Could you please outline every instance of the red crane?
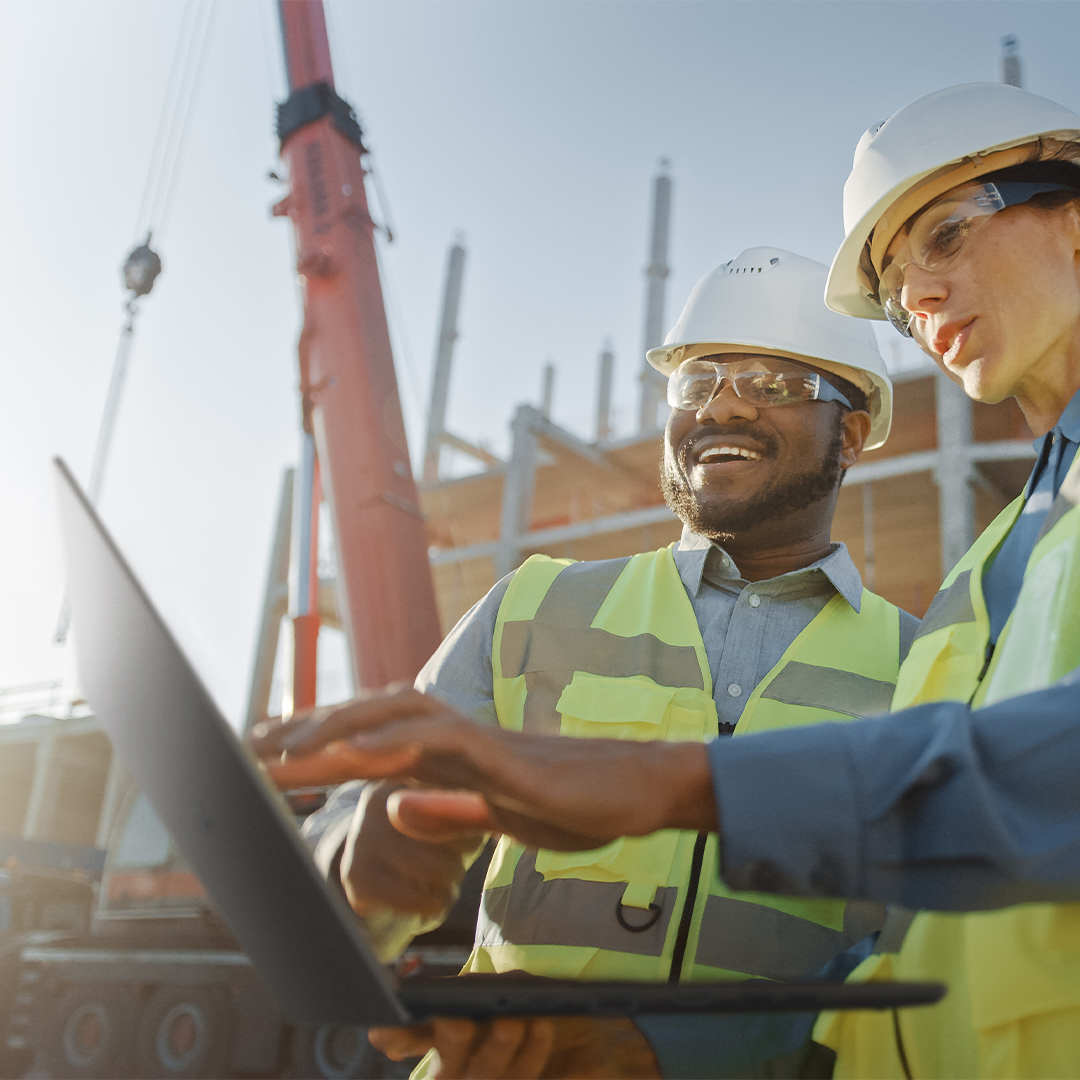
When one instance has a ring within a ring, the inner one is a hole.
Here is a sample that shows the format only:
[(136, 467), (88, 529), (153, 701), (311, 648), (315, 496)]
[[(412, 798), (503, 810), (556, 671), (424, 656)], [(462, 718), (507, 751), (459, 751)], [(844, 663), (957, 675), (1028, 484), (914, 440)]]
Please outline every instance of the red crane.
[[(273, 212), (291, 219), (295, 231), (298, 273), (303, 296), (304, 322), (298, 348), (304, 431), (313, 437), (317, 463), (308, 474), (309, 489), (324, 488), (331, 510), (337, 544), (340, 617), (349, 637), (357, 685), (372, 688), (412, 678), (441, 641), (423, 517), (412, 474), (375, 251), (374, 228), (365, 193), (362, 132), (351, 107), (336, 93), (322, 0), (278, 0), (290, 95), (278, 110), (278, 132), (291, 190)], [(315, 655), (319, 624), (313, 524), (303, 575), (311, 602), (294, 617), (294, 710), (315, 702)]]

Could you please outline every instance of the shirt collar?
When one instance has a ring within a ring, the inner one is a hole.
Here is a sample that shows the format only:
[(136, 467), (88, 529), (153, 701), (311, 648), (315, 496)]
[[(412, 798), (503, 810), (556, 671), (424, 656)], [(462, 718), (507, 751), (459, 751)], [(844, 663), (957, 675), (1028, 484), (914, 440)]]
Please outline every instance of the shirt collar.
[[(863, 584), (860, 575), (844, 543), (833, 543), (829, 554), (806, 567), (777, 577), (754, 583), (760, 590), (780, 595), (784, 592), (804, 588), (813, 576), (820, 573), (856, 612), (860, 612)], [(684, 526), (681, 537), (674, 551), (675, 561), (684, 585), (695, 596), (699, 595), (703, 586), (707, 562), (710, 577), (723, 579), (743, 586), (750, 584), (743, 580), (734, 559), (718, 544)]]
[(1056, 434), (1074, 444), (1080, 444), (1080, 391), (1078, 391), (1066, 406), (1057, 423), (1051, 430), (1033, 441), (1032, 445), (1037, 457), (1036, 467), (1028, 478), (1024, 493), (1026, 499), (1030, 499), (1035, 485), (1036, 472), (1040, 471), (1037, 464), (1045, 452), (1049, 454), (1049, 445)]
[(1075, 443), (1080, 443), (1080, 391), (1078, 391), (1069, 402), (1062, 414), (1054, 430), (1067, 439)]

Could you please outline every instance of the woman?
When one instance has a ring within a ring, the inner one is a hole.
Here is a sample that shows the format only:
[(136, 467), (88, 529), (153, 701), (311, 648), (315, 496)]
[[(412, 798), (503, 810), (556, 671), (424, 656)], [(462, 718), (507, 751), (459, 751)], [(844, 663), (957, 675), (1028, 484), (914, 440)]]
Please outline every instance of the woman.
[[(993, 404), (1014, 396), (1040, 442), (1037, 462), (1024, 493), (997, 518), (948, 576), (929, 611), (899, 679), (893, 711), (929, 701), (962, 700), (976, 708), (1050, 685), (1080, 665), (1080, 508), (1080, 462), (1074, 464), (1080, 421), (1080, 116), (1022, 90), (997, 84), (976, 84), (940, 91), (910, 105), (862, 136), (845, 190), (846, 237), (832, 265), (825, 299), (831, 308), (856, 317), (884, 319), (913, 340), (973, 399)], [(1033, 904), (968, 915), (925, 913), (894, 917), (894, 933), (882, 932), (888, 950), (865, 961), (852, 978), (942, 979), (951, 990), (942, 1005), (893, 1015), (851, 1014), (821, 1018), (815, 1037), (838, 1051), (837, 1076), (1080, 1077), (1080, 904)]]

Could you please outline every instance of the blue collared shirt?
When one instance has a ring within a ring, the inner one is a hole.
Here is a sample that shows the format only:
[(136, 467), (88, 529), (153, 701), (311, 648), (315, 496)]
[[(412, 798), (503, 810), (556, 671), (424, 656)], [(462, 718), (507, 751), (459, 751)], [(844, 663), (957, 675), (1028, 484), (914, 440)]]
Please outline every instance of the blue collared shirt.
[(1021, 514), (984, 572), (982, 585), (991, 627), (990, 639), (995, 645), (1017, 600), (1027, 564), (1044, 520), (1074, 459), (1080, 438), (1080, 391), (1070, 401), (1057, 424), (1032, 445), (1037, 453), (1036, 463), (1025, 489), (1025, 503)]

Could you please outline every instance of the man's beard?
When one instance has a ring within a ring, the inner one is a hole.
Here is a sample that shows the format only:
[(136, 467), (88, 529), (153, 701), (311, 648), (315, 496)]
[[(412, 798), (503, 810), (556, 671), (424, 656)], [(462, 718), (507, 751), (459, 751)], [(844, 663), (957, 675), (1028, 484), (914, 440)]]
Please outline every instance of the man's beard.
[[(746, 499), (702, 506), (690, 486), (686, 474), (687, 458), (693, 447), (692, 443), (682, 449), (677, 463), (666, 452), (661, 469), (661, 487), (667, 506), (695, 533), (720, 541), (729, 540), (758, 526), (804, 509), (832, 495), (844, 476), (839, 460), (843, 449), (843, 426), (838, 424), (833, 438), (822, 459), (799, 472), (791, 473), (755, 491)], [(769, 449), (771, 440), (762, 440)]]

